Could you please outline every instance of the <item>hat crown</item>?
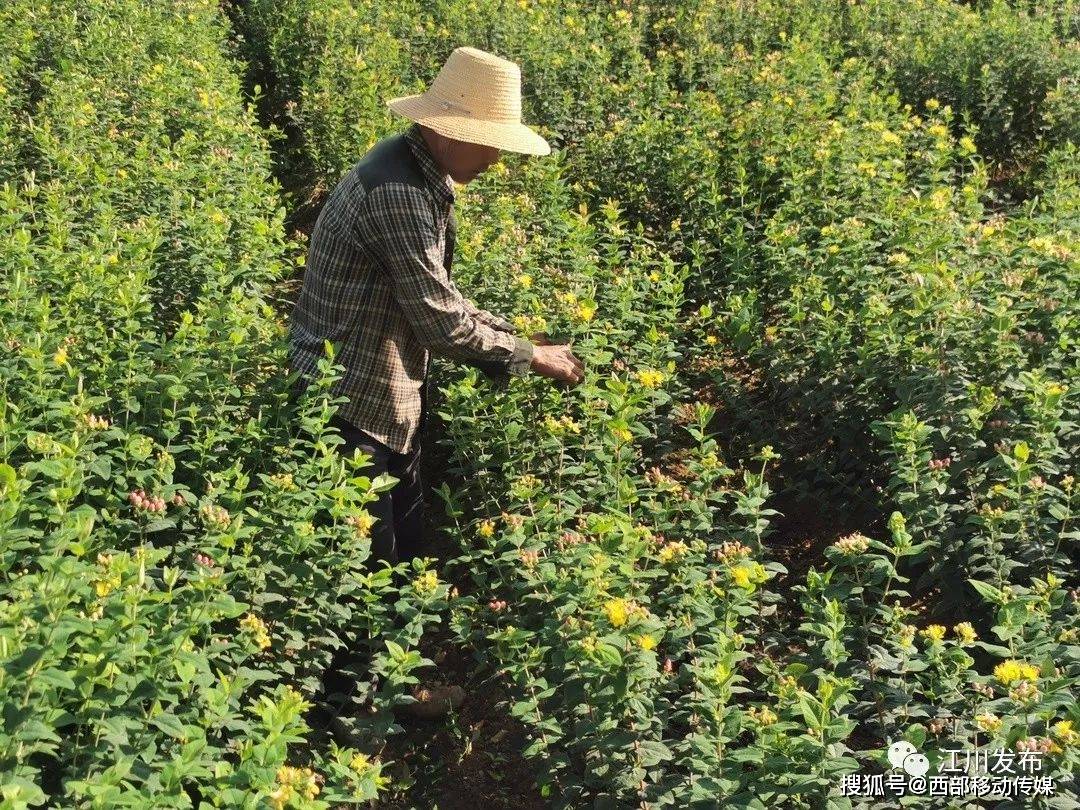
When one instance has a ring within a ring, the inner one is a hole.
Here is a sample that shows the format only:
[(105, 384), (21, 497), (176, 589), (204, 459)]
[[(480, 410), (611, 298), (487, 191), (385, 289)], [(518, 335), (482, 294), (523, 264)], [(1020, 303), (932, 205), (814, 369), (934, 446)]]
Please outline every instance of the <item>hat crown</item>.
[(513, 62), (472, 47), (458, 47), (452, 52), (427, 92), (438, 103), (442, 103), (448, 111), (487, 121), (513, 124), (521, 121), (521, 69)]

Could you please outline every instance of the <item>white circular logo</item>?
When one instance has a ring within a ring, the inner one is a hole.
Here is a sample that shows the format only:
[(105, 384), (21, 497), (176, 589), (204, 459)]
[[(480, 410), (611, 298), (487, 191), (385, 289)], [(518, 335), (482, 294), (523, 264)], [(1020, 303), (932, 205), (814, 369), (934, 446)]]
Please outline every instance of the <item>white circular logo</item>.
[(929, 770), (929, 762), (927, 757), (920, 753), (912, 753), (905, 757), (903, 761), (903, 768), (911, 777), (923, 777)]
[(888, 760), (893, 767), (900, 767), (904, 765), (905, 758), (912, 754), (916, 754), (917, 750), (913, 744), (906, 740), (899, 740), (891, 744), (888, 751)]

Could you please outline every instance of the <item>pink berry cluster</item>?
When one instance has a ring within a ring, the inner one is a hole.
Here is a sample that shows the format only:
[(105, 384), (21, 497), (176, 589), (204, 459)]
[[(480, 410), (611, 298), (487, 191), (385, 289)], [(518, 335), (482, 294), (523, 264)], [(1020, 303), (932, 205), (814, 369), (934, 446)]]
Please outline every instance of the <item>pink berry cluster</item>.
[(214, 567), (216, 563), (212, 557), (197, 551), (193, 556), (195, 562), (200, 565), (206, 567)]
[(932, 459), (929, 463), (929, 468), (932, 470), (946, 469), (951, 466), (952, 460), (950, 457), (945, 457), (940, 459)]
[(494, 612), (500, 612), (506, 609), (507, 605), (506, 600), (491, 600), (488, 605), (490, 609)]
[(149, 512), (160, 513), (165, 511), (166, 505), (165, 500), (158, 496), (149, 496), (140, 488), (130, 492), (128, 498), (130, 503), (137, 509)]
[(200, 508), (200, 516), (208, 525), (223, 529), (228, 527), (231, 521), (230, 515), (224, 508), (214, 504), (206, 504)]
[(714, 560), (718, 562), (728, 562), (752, 555), (752, 549), (738, 541), (724, 541), (720, 546), (713, 548), (711, 554)]
[(995, 419), (987, 422), (987, 426), (992, 429), (1002, 429), (1008, 427), (1009, 423), (1007, 420), (1001, 419)]
[(1017, 750), (1023, 752), (1029, 752), (1052, 753), (1054, 746), (1054, 741), (1049, 737), (1030, 737), (1025, 739), (1017, 740), (1015, 745)]
[(585, 542), (585, 538), (578, 532), (568, 530), (563, 532), (561, 536), (556, 542), (556, 546), (561, 550)]

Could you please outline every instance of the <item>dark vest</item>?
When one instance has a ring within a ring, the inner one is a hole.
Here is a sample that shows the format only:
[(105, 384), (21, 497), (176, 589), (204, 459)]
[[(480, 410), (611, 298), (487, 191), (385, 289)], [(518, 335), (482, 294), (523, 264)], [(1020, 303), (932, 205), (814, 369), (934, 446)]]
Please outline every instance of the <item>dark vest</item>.
[[(427, 184), (421, 169), (404, 135), (399, 134), (380, 139), (355, 166), (356, 177), (367, 193), (383, 183), (391, 182), (402, 183), (426, 191)], [(447, 229), (444, 258), (444, 264), (449, 275), (452, 265), (456, 237), (457, 225), (453, 207), (451, 207)]]
[[(393, 182), (406, 184), (427, 192), (427, 182), (404, 134), (396, 134), (378, 141), (354, 167), (355, 176), (367, 194), (382, 183)], [(448, 277), (451, 270), (456, 240), (457, 225), (454, 210), (451, 206), (447, 227), (444, 256), (444, 264)], [(505, 369), (499, 362), (473, 361), (469, 365), (474, 365), (487, 376), (496, 379), (504, 379), (508, 376)], [(421, 411), (420, 432), (426, 427), (429, 396), (429, 375), (425, 368), (424, 381), (421, 390)]]

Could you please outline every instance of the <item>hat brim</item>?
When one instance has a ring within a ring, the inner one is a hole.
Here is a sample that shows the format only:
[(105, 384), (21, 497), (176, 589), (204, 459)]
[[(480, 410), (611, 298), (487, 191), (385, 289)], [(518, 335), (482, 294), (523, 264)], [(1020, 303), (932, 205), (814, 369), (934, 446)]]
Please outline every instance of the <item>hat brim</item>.
[(545, 139), (525, 124), (519, 123), (504, 123), (478, 120), (444, 108), (440, 103), (424, 94), (393, 98), (385, 103), (390, 109), (408, 119), (428, 127), (449, 138), (493, 147), (512, 152), (541, 156), (550, 154), (551, 148)]

